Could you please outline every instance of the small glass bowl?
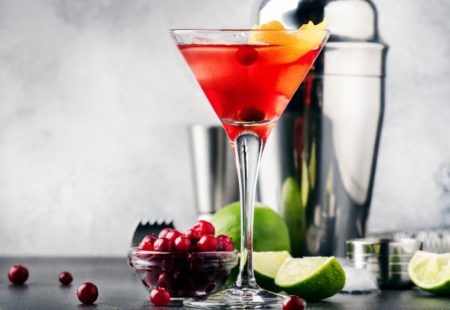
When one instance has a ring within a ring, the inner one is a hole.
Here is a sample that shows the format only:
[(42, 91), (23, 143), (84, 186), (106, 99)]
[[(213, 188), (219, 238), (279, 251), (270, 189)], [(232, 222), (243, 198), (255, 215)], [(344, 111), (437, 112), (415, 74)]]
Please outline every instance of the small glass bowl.
[(153, 289), (159, 287), (165, 287), (170, 293), (172, 298), (178, 298), (197, 297), (212, 293), (223, 289), (232, 269), (238, 264), (239, 256), (238, 251), (220, 252), (201, 252), (183, 253), (169, 252), (141, 251), (134, 248), (128, 252), (128, 262), (138, 276), (141, 282), (149, 292)]

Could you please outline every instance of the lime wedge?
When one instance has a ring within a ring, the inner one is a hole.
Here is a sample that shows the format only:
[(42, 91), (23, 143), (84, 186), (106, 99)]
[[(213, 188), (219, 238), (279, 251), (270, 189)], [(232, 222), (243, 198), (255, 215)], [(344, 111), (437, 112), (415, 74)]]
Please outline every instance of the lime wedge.
[(278, 272), (275, 279), (275, 284), (288, 293), (299, 296), (308, 301), (315, 301), (332, 296), (341, 291), (345, 284), (346, 279), (344, 270), (335, 257), (307, 257), (303, 258), (295, 258), (287, 259)]
[(408, 266), (408, 274), (414, 284), (421, 289), (435, 294), (450, 295), (450, 253), (442, 254), (438, 254), (421, 251), (417, 251), (411, 259)]
[(255, 274), (256, 281), (261, 287), (271, 291), (281, 291), (276, 286), (274, 282), (275, 277), (279, 269), (285, 261), (287, 259), (291, 257), (287, 251), (280, 251), (276, 252), (253, 252), (253, 262)]

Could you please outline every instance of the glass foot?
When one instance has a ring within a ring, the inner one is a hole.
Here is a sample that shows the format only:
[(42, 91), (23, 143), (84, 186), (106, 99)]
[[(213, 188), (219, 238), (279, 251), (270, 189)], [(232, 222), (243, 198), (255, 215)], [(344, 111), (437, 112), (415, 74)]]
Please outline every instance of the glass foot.
[(192, 308), (217, 309), (281, 309), (285, 296), (258, 288), (234, 288), (232, 287), (210, 295), (201, 298), (187, 299), (183, 303), (185, 307)]

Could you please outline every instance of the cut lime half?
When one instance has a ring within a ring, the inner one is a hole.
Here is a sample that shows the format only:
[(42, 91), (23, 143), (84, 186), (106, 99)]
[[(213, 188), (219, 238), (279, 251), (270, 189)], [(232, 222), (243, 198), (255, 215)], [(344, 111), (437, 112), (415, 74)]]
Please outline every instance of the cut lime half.
[(276, 274), (277, 274), (280, 268), (286, 260), (292, 256), (286, 251), (279, 251), (277, 252), (253, 252), (253, 262), (256, 280), (259, 285), (263, 288), (272, 291), (276, 292), (281, 290), (274, 284)]
[(299, 296), (308, 301), (315, 301), (332, 296), (341, 291), (345, 284), (346, 279), (344, 270), (335, 257), (307, 257), (303, 258), (295, 258), (287, 259), (278, 272), (275, 279), (275, 284), (288, 293)]
[(408, 273), (410, 278), (415, 285), (420, 288), (431, 293), (443, 295), (450, 295), (450, 253), (442, 254), (438, 254), (421, 251), (417, 251), (411, 259), (408, 265)]

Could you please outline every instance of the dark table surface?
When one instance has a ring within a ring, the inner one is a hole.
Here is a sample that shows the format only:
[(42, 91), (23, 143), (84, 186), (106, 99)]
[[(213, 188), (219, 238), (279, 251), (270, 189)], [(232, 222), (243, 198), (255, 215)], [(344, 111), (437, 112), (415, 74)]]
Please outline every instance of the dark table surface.
[[(128, 266), (125, 259), (115, 258), (0, 258), (0, 310), (18, 309), (22, 310), (33, 309), (93, 309), (97, 310), (110, 309), (153, 309), (148, 299), (149, 295), (138, 282)], [(419, 310), (434, 309), (450, 309), (450, 298), (433, 296), (415, 289), (403, 291), (383, 291), (362, 295), (348, 295), (340, 294), (320, 302), (308, 304), (308, 309), (331, 309), (335, 310), (350, 309), (378, 310), (383, 309), (415, 309)], [(75, 292), (78, 285), (88, 281), (94, 282), (99, 287), (99, 298), (94, 306), (79, 305)], [(21, 263), (29, 267), (30, 276), (25, 286), (15, 286), (10, 284), (6, 275), (10, 266), (16, 263)], [(74, 275), (74, 281), (70, 287), (60, 287), (58, 280), (59, 272), (68, 270)], [(170, 308), (180, 308), (180, 305), (174, 305)]]

